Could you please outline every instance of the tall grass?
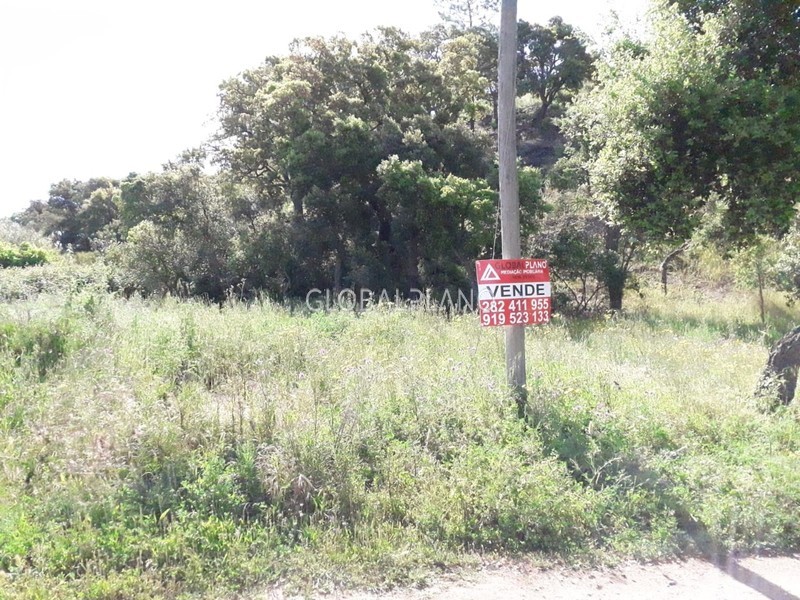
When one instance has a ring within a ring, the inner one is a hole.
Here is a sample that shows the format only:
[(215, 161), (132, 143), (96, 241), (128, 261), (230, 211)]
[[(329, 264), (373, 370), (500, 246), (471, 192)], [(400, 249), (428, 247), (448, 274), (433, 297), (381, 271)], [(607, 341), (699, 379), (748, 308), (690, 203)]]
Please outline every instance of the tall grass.
[(432, 567), (459, 563), (475, 552), (543, 552), (553, 556), (657, 558), (683, 552), (798, 548), (800, 537), (796, 517), (800, 504), (800, 427), (796, 406), (766, 412), (751, 396), (771, 338), (759, 324), (757, 310), (735, 294), (713, 300), (684, 286), (665, 299), (654, 292), (636, 301), (627, 315), (581, 322), (561, 321), (527, 332), (531, 420), (522, 423), (504, 383), (501, 330), (480, 329), (474, 316), (443, 317), (409, 310), (377, 308), (364, 313), (293, 313), (269, 303), (209, 305), (198, 302), (121, 300), (90, 285), (56, 296), (40, 294), (0, 306), (0, 596), (15, 598), (170, 598), (188, 594), (213, 595), (271, 581), (302, 580), (316, 586), (362, 584), (381, 586), (418, 579)]

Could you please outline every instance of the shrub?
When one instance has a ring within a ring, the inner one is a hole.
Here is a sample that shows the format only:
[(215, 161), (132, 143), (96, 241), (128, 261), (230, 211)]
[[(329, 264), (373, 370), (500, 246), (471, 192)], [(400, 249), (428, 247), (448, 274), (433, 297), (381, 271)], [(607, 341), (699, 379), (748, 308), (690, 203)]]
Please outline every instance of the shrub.
[(544, 217), (539, 231), (528, 239), (528, 253), (548, 260), (553, 282), (553, 297), (554, 307), (558, 312), (586, 313), (598, 310), (605, 301), (610, 299), (613, 290), (620, 294), (624, 288), (637, 288), (630, 271), (630, 261), (634, 245), (620, 230), (609, 226), (604, 219), (595, 214), (579, 199), (566, 194), (550, 191), (550, 199), (553, 203), (551, 212)]
[(9, 323), (0, 323), (0, 351), (6, 351), (12, 354), (19, 366), (27, 359), (33, 362), (40, 377), (44, 377), (48, 371), (56, 365), (67, 352), (70, 324), (68, 320), (63, 319), (54, 324), (34, 323), (21, 324)]
[(83, 290), (102, 293), (119, 289), (119, 271), (102, 260), (87, 264), (81, 264), (70, 256), (63, 261), (27, 267), (23, 269), (0, 269), (0, 302), (8, 302), (50, 294), (62, 297), (68, 297)]
[(48, 248), (52, 245), (49, 239), (42, 235), (37, 231), (29, 227), (23, 226), (9, 219), (0, 219), (0, 244), (3, 243), (13, 245), (20, 245), (23, 243), (27, 243), (33, 246), (41, 248)]
[(790, 301), (792, 302), (800, 298), (800, 231), (795, 227), (786, 238), (782, 241), (779, 255), (774, 268), (774, 275), (778, 289), (786, 293)]
[(49, 260), (47, 251), (32, 246), (27, 242), (23, 242), (18, 246), (6, 244), (0, 242), (0, 268), (17, 267), (25, 267), (46, 264)]

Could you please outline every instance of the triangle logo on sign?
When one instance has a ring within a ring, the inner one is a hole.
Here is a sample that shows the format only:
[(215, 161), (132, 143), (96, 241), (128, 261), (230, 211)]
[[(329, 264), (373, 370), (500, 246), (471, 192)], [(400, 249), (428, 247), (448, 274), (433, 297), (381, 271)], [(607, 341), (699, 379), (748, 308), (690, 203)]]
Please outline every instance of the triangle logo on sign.
[(501, 279), (491, 264), (489, 264), (482, 274), (481, 282), (498, 281)]

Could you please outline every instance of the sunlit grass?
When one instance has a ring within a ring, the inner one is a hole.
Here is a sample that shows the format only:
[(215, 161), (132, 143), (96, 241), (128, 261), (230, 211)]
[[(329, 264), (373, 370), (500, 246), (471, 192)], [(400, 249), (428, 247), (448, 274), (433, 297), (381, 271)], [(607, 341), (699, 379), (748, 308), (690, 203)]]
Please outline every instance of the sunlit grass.
[(0, 306), (0, 511), (0, 596), (19, 597), (144, 598), (220, 593), (280, 579), (325, 588), (336, 584), (384, 586), (419, 580), (433, 567), (460, 563), (476, 552), (535, 552), (564, 558), (659, 557), (714, 548), (750, 550), (798, 548), (800, 533), (795, 518), (800, 505), (800, 428), (796, 406), (766, 412), (752, 396), (770, 341), (798, 315), (794, 309), (774, 308), (765, 327), (748, 291), (718, 295), (677, 284), (667, 297), (650, 288), (621, 315), (585, 321), (554, 320), (553, 325), (527, 330), (530, 421), (522, 422), (504, 382), (502, 330), (480, 328), (473, 314), (451, 319), (407, 308), (309, 314), (262, 302), (221, 306), (175, 300), (123, 300), (90, 287), (56, 296), (38, 294)]

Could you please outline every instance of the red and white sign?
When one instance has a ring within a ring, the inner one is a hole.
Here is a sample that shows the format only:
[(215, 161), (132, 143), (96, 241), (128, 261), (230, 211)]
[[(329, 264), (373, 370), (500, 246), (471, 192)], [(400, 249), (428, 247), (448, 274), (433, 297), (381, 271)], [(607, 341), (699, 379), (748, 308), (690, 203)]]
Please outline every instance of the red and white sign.
[(478, 287), (478, 299), (481, 325), (486, 326), (530, 325), (548, 323), (551, 315), (551, 285), (547, 261), (539, 259), (501, 259), (497, 260), (476, 260), (476, 267)]

